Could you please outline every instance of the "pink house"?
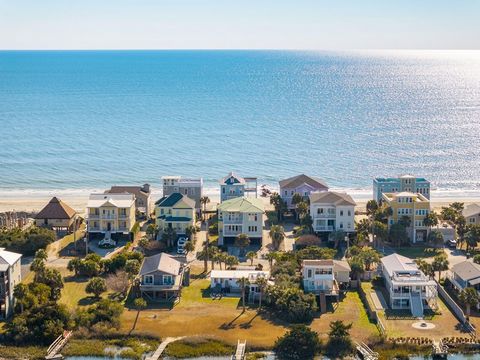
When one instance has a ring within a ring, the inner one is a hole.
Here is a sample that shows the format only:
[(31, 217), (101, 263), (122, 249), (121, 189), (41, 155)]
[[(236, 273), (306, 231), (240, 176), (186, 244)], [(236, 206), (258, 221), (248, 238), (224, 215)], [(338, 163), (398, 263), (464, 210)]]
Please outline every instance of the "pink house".
[(292, 204), (292, 198), (295, 193), (299, 194), (306, 198), (309, 198), (310, 193), (315, 192), (328, 191), (328, 187), (326, 183), (321, 179), (315, 177), (311, 177), (303, 174), (292, 177), (279, 181), (280, 187), (280, 195), (287, 204), (289, 210), (295, 208)]

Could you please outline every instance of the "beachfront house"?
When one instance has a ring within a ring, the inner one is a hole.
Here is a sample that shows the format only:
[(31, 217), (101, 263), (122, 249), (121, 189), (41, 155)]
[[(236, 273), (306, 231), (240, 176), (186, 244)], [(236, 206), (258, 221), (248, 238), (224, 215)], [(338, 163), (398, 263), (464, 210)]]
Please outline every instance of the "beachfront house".
[(465, 218), (467, 225), (480, 225), (480, 205), (478, 204), (471, 204), (467, 206), (466, 206), (464, 210), (463, 211), (463, 215)]
[(430, 200), (421, 194), (420, 193), (404, 192), (398, 193), (383, 193), (382, 198), (383, 202), (392, 209), (392, 214), (388, 219), (388, 228), (399, 222), (405, 223), (406, 219), (408, 219), (408, 225), (406, 229), (410, 242), (417, 243), (426, 241), (430, 228), (424, 225), (424, 220), (430, 212)]
[(70, 232), (74, 230), (79, 220), (76, 211), (64, 202), (56, 197), (53, 197), (49, 202), (39, 213), (35, 215), (35, 225), (38, 227), (44, 227), (59, 232)]
[(333, 231), (343, 231), (346, 233), (350, 233), (354, 232), (354, 220), (356, 203), (349, 194), (330, 191), (323, 191), (321, 192), (315, 192), (310, 194), (310, 212), (313, 222), (313, 228), (316, 233), (320, 235), (329, 233)]
[(118, 194), (100, 194), (96, 193), (90, 195), (87, 205), (87, 230), (90, 237), (104, 237), (109, 239), (111, 237), (118, 238), (130, 233), (135, 223), (135, 195), (126, 193)]
[(155, 301), (176, 301), (180, 296), (182, 287), (185, 281), (184, 276), (186, 272), (186, 268), (184, 264), (176, 259), (172, 256), (166, 253), (162, 253), (144, 258), (138, 276), (140, 293), (148, 299)]
[(187, 227), (195, 225), (195, 213), (196, 215), (195, 201), (187, 196), (177, 192), (163, 197), (155, 203), (155, 215), (156, 223), (160, 231), (163, 231), (168, 228), (174, 229), (177, 234), (185, 235)]
[(233, 244), (238, 235), (243, 233), (248, 235), (252, 243), (256, 242), (261, 245), (263, 238), (264, 212), (265, 213), (263, 201), (258, 198), (250, 198), (238, 197), (222, 202), (218, 207), (218, 230), (219, 232), (218, 245)]
[(451, 271), (447, 273), (448, 279), (457, 292), (459, 293), (467, 287), (475, 288), (480, 298), (480, 264), (474, 263), (472, 259), (469, 259), (456, 264), (452, 267)]
[(201, 210), (201, 205), (200, 200), (203, 195), (203, 178), (186, 178), (179, 176), (162, 176), (163, 192), (163, 196), (167, 196), (176, 193), (180, 193), (195, 201), (195, 207), (197, 212)]
[(350, 275), (351, 269), (348, 262), (340, 260), (303, 260), (302, 265), (302, 269), (303, 287), (305, 292), (317, 294), (323, 293), (327, 296), (337, 296), (340, 292), (340, 288), (348, 286), (350, 282)]
[(435, 281), (431, 279), (419, 270), (415, 262), (411, 259), (395, 253), (381, 258), (381, 272), (385, 282), (385, 286), (389, 297), (389, 305), (391, 309), (398, 310), (405, 309), (410, 310), (414, 317), (422, 317), (425, 309), (437, 309), (437, 285)]
[(292, 203), (292, 199), (295, 194), (299, 194), (306, 199), (314, 192), (319, 192), (328, 191), (328, 186), (322, 179), (315, 177), (308, 176), (304, 174), (299, 175), (282, 180), (279, 181), (280, 190), (280, 194), (281, 198), (285, 201), (289, 210), (295, 209), (295, 205)]
[(111, 194), (120, 194), (124, 193), (133, 194), (135, 197), (135, 204), (136, 210), (148, 216), (150, 213), (151, 191), (149, 184), (145, 184), (141, 186), (113, 186), (108, 190), (104, 193)]
[(14, 252), (7, 251), (3, 248), (0, 248), (0, 319), (6, 319), (13, 314), (14, 306), (14, 287), (22, 281), (21, 273), (21, 259), (22, 255)]
[(231, 171), (227, 176), (219, 180), (220, 188), (220, 200), (221, 202), (235, 198), (242, 197), (246, 197), (250, 195), (257, 198), (257, 179), (252, 177), (246, 178), (241, 177)]
[(404, 175), (397, 178), (375, 178), (373, 181), (373, 191), (374, 199), (378, 202), (382, 200), (382, 193), (390, 193), (409, 192), (418, 193), (424, 196), (425, 198), (430, 199), (430, 182), (424, 178), (412, 176), (413, 175)]
[(270, 273), (266, 271), (250, 269), (240, 269), (238, 270), (212, 270), (210, 275), (211, 283), (211, 289), (213, 293), (221, 293), (227, 296), (239, 296), (241, 293), (241, 286), (239, 281), (242, 277), (248, 279), (248, 285), (246, 289), (246, 299), (253, 301), (257, 300), (260, 294), (260, 290), (256, 282), (257, 279), (261, 277), (267, 280), (270, 278)]

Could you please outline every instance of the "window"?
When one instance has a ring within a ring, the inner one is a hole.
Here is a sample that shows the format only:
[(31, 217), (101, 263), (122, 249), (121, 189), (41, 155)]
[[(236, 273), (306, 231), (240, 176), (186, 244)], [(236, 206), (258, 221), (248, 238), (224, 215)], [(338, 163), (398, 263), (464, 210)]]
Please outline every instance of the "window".
[(284, 194), (286, 197), (288, 193), (285, 189)]
[(343, 222), (340, 222), (340, 229), (343, 229)]
[(312, 269), (308, 269), (307, 272), (307, 277), (310, 278), (312, 277)]
[(351, 216), (351, 210), (348, 210), (348, 214), (347, 212), (348, 216)]
[(172, 277), (171, 275), (163, 275), (163, 284), (166, 285), (171, 285), (173, 284)]
[(340, 216), (343, 216), (344, 212), (343, 210), (340, 210)]
[(149, 285), (153, 284), (154, 283), (154, 279), (153, 275), (145, 275), (144, 278), (144, 284)]
[(188, 189), (184, 189), (184, 194), (187, 195), (188, 195)]
[(222, 193), (225, 194), (225, 187), (222, 187)]

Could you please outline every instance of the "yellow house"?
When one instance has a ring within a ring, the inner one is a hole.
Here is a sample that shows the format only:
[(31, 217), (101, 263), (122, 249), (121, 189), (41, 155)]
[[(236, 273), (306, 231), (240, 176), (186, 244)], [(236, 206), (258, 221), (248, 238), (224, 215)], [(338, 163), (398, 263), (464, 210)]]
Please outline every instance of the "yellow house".
[(186, 227), (195, 225), (195, 200), (192, 199), (180, 193), (174, 193), (163, 197), (155, 203), (155, 213), (156, 223), (161, 232), (167, 228), (173, 228), (177, 234), (186, 234)]
[(410, 219), (410, 225), (407, 229), (407, 233), (412, 243), (422, 242), (427, 240), (427, 236), (429, 231), (428, 227), (424, 225), (424, 219), (430, 212), (430, 200), (420, 193), (404, 192), (398, 193), (382, 193), (382, 201), (392, 209), (392, 214), (388, 220), (388, 227), (399, 222), (402, 218), (407, 217)]
[(89, 233), (115, 233), (128, 234), (132, 229), (135, 223), (135, 195), (124, 193), (122, 194), (91, 194), (88, 201), (87, 208), (87, 229)]

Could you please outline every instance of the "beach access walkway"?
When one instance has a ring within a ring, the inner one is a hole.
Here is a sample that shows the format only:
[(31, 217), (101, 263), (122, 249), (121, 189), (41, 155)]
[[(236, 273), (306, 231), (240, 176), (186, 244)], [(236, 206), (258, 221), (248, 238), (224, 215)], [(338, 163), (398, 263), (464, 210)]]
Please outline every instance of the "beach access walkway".
[(183, 339), (185, 337), (166, 337), (156, 350), (150, 357), (146, 357), (146, 359), (144, 360), (159, 360), (162, 354), (168, 345), (173, 342)]

